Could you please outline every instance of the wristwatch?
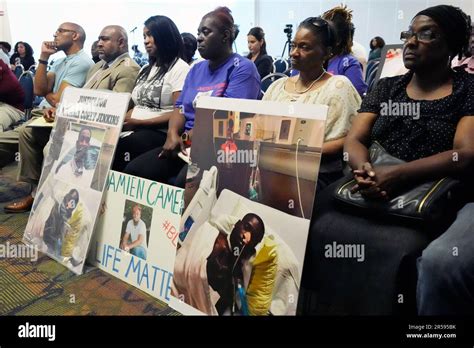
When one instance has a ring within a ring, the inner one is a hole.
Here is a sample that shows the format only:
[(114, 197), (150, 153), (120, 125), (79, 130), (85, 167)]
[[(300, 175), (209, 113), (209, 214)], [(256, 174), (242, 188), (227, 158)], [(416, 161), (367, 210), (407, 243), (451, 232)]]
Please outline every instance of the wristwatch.
[(186, 146), (190, 146), (191, 145), (191, 141), (188, 131), (187, 133), (186, 131), (182, 133), (181, 138), (183, 142)]

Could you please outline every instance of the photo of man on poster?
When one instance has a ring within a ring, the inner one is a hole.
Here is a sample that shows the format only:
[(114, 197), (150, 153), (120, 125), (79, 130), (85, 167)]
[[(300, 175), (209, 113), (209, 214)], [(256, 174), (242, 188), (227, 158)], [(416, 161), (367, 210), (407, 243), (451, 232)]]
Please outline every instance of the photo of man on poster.
[(56, 168), (55, 172), (55, 176), (67, 182), (74, 182), (81, 187), (90, 187), (93, 177), (97, 162), (98, 154), (98, 150), (96, 146), (92, 146), (91, 142), (92, 134), (92, 128), (85, 126), (81, 126), (73, 149), (69, 149), (67, 153), (63, 156), (61, 161)]
[(216, 308), (219, 314), (234, 314), (239, 311), (242, 314), (248, 314), (248, 307), (244, 296), (237, 296), (243, 293), (241, 289), (244, 283), (243, 267), (245, 262), (249, 260), (255, 253), (255, 247), (263, 238), (265, 229), (263, 221), (258, 215), (249, 213), (236, 222), (230, 234), (226, 231), (220, 231), (216, 239), (211, 253), (207, 259), (206, 269), (209, 285), (221, 296), (219, 300), (216, 304)]
[(250, 210), (233, 215), (221, 214), (205, 222), (187, 238), (177, 252), (173, 277), (172, 294), (182, 302), (208, 315), (282, 315), (292, 310), (287, 302), (289, 294), (297, 295), (299, 279), (298, 272), (295, 268), (297, 263), (293, 254), (284, 241), (277, 237), (260, 216)]
[(126, 226), (125, 233), (121, 240), (120, 248), (125, 251), (130, 253), (144, 260), (148, 259), (147, 258), (147, 228), (145, 223), (142, 219), (142, 208), (139, 204), (132, 205), (132, 219), (129, 220)]

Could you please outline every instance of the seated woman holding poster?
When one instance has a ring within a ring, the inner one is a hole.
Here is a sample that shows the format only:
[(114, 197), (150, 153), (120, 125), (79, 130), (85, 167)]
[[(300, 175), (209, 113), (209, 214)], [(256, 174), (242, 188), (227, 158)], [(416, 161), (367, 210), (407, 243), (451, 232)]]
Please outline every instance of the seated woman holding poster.
[(356, 114), (361, 102), (361, 98), (347, 77), (343, 76), (334, 76), (326, 72), (323, 66), (331, 54), (331, 49), (335, 44), (336, 40), (335, 31), (327, 21), (319, 17), (310, 17), (303, 21), (299, 26), (292, 44), (292, 49), (290, 53), (292, 66), (299, 71), (299, 75), (288, 78), (280, 78), (271, 85), (265, 94), (263, 100), (267, 100), (283, 102), (295, 102), (327, 105), (329, 107), (326, 124), (324, 141), (322, 151), (323, 155), (318, 178), (318, 191), (338, 179), (342, 176), (342, 153), (344, 140), (351, 126), (352, 119)]
[(165, 16), (154, 16), (147, 19), (143, 32), (145, 46), (149, 56), (149, 64), (141, 69), (132, 93), (133, 108), (129, 110), (126, 116), (123, 128), (127, 132), (123, 133), (118, 145), (113, 168), (115, 170), (122, 171), (129, 162), (144, 153), (165, 143), (168, 124), (174, 105), (180, 94), (187, 74), (190, 68), (188, 64), (182, 59), (183, 53), (183, 43), (179, 32), (173, 21)]
[(257, 99), (260, 92), (260, 78), (254, 64), (249, 60), (233, 52), (232, 45), (235, 38), (235, 31), (233, 18), (229, 9), (224, 7), (220, 7), (204, 16), (198, 28), (198, 49), (202, 57), (206, 60), (194, 65), (186, 78), (182, 92), (176, 103), (175, 108), (169, 122), (169, 127), (165, 145), (149, 151), (131, 161), (124, 170), (125, 173), (160, 182), (168, 183), (171, 178), (177, 176), (174, 185), (184, 187), (187, 168), (184, 161), (177, 156), (191, 142), (195, 116), (195, 101), (201, 96), (207, 96), (252, 99)]
[[(344, 144), (352, 174), (324, 190), (316, 199), (312, 224), (309, 236), (303, 276), (303, 286), (314, 291), (315, 303), (309, 295), (306, 302), (317, 306), (304, 308), (305, 313), (340, 315), (386, 315), (398, 313), (413, 313), (415, 309), (415, 291), (418, 291), (418, 310), (420, 314), (445, 312), (437, 311), (451, 294), (460, 312), (472, 313), (472, 299), (473, 293), (471, 272), (472, 252), (452, 258), (455, 246), (472, 247), (474, 240), (466, 225), (472, 214), (460, 214), (450, 229), (451, 238), (435, 239), (455, 219), (457, 209), (474, 196), (439, 194), (444, 185), (456, 179), (466, 184), (462, 191), (467, 195), (474, 164), (474, 97), (474, 78), (462, 69), (452, 70), (450, 64), (453, 57), (461, 55), (467, 50), (470, 28), (468, 17), (461, 9), (441, 4), (419, 12), (413, 19), (407, 31), (401, 33), (404, 63), (409, 72), (404, 75), (381, 79), (364, 101)], [(351, 255), (346, 247), (361, 248), (362, 254), (359, 262)], [(424, 248), (423, 256), (418, 261), (418, 288), (416, 289), (416, 260)], [(432, 214), (440, 206), (446, 207), (437, 216)], [(471, 306), (463, 309), (458, 305), (469, 301)], [(419, 217), (413, 214), (420, 211), (424, 214)], [(355, 197), (360, 205), (353, 204)], [(333, 256), (345, 259), (336, 261)], [(434, 239), (433, 246), (427, 246)]]

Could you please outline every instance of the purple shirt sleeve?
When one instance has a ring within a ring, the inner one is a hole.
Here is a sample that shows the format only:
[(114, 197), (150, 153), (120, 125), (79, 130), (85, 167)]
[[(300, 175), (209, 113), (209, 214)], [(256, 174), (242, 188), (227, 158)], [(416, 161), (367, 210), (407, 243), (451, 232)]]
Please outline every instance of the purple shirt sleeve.
[(351, 64), (345, 69), (344, 74), (352, 83), (360, 95), (361, 97), (365, 93), (366, 93), (368, 87), (363, 78), (362, 69), (358, 61)]
[(250, 99), (258, 99), (260, 92), (260, 77), (257, 68), (250, 60), (244, 59), (240, 59), (238, 66), (231, 72), (226, 90), (224, 92), (223, 97), (231, 98)]
[(331, 59), (328, 66), (328, 72), (334, 75), (343, 75), (347, 77), (351, 82), (361, 96), (367, 91), (367, 85), (364, 80), (361, 65), (355, 57), (351, 55), (346, 55), (342, 56), (337, 56)]

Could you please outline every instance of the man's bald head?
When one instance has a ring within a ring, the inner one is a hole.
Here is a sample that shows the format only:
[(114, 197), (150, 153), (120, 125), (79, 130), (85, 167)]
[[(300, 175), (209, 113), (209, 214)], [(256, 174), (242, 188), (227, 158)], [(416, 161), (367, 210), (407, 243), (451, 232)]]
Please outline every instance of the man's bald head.
[(99, 57), (106, 62), (110, 62), (119, 56), (127, 52), (128, 52), (128, 38), (126, 30), (122, 27), (117, 25), (110, 25), (103, 28), (98, 38), (98, 44), (97, 49), (99, 53)]
[(83, 28), (79, 25), (75, 23), (70, 22), (66, 22), (66, 23), (61, 24), (64, 25), (75, 31), (77, 35), (77, 42), (81, 45), (81, 49), (82, 48), (86, 40), (86, 34)]
[(103, 31), (104, 30), (109, 30), (112, 32), (113, 32), (117, 39), (123, 39), (126, 44), (128, 51), (128, 36), (126, 31), (122, 26), (116, 25), (111, 25), (104, 27)]
[(58, 50), (62, 50), (67, 54), (72, 54), (83, 48), (86, 39), (86, 35), (83, 28), (79, 25), (75, 23), (69, 22), (65, 22), (60, 25), (54, 35), (56, 45)]

